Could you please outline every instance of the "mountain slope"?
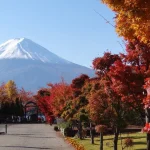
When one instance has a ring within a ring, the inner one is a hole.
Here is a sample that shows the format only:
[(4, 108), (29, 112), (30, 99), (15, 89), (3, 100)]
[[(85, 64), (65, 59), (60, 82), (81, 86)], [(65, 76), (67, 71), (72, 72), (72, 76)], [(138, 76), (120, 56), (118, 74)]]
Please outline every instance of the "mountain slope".
[(68, 61), (63, 59), (52, 53), (48, 50), (32, 41), (28, 39), (24, 38), (15, 38), (17, 39), (12, 39), (0, 45), (0, 59), (13, 59), (11, 58), (19, 59), (23, 59), (36, 60), (41, 61), (47, 63), (71, 63)]
[(6, 82), (9, 80), (14, 80), (19, 88), (23, 87), (28, 90), (34, 91), (44, 86), (48, 83), (52, 82), (53, 83), (60, 82), (63, 78), (66, 82), (70, 83), (72, 79), (82, 74), (86, 74), (90, 76), (94, 76), (94, 72), (90, 69), (73, 63), (61, 58), (39, 45), (28, 39), (22, 38), (18, 38), (20, 39), (13, 39), (6, 42), (0, 45), (0, 82)]

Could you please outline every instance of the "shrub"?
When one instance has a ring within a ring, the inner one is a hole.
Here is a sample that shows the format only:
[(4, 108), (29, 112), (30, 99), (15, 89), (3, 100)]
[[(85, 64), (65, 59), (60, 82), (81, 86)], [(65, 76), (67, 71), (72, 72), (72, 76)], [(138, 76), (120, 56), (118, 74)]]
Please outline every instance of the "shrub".
[(73, 130), (71, 129), (73, 128), (67, 127), (64, 129), (64, 135), (69, 137), (73, 137), (75, 134)]
[(125, 139), (124, 142), (125, 147), (132, 147), (133, 145), (133, 140), (132, 139), (128, 137), (128, 138)]
[(69, 122), (63, 122), (58, 124), (59, 128), (64, 128), (71, 127), (73, 125)]
[(57, 131), (58, 131), (58, 126), (54, 126), (54, 130)]

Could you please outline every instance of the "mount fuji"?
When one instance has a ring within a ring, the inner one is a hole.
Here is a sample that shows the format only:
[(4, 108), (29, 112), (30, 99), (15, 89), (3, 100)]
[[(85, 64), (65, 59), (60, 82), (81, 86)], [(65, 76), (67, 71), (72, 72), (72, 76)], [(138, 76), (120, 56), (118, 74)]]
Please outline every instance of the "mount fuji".
[(0, 83), (5, 82), (9, 80), (14, 80), (17, 85), (20, 89), (22, 87), (28, 90), (35, 91), (42, 87), (45, 87), (47, 83), (57, 83), (64, 79), (67, 83), (71, 83), (71, 80), (78, 76), (82, 74), (86, 74), (92, 77), (94, 76), (94, 72), (93, 70), (83, 66), (73, 63), (62, 58), (56, 55), (45, 48), (30, 40), (26, 38), (17, 38), (6, 41), (5, 43), (4, 43), (0, 45)]

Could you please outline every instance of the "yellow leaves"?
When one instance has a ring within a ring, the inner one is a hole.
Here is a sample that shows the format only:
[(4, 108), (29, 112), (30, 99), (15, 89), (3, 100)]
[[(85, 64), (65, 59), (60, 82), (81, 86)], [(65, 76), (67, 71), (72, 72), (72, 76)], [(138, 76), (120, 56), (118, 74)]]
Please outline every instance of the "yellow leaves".
[(139, 29), (139, 25), (135, 24), (132, 24), (131, 26), (134, 30), (138, 30)]
[(123, 9), (122, 5), (123, 7), (124, 1), (125, 0), (101, 0), (101, 2), (105, 4), (114, 11), (118, 12), (121, 8), (122, 7)]
[(150, 22), (150, 1), (148, 0), (101, 0), (101, 2), (105, 4), (114, 11), (116, 12), (116, 16), (115, 20), (116, 24), (116, 32), (120, 35), (118, 36), (122, 36), (127, 40), (131, 40), (135, 38), (139, 39), (140, 41), (146, 43), (144, 44), (149, 44), (150, 42), (150, 26), (149, 28)]
[(0, 102), (6, 103), (4, 102), (10, 103), (15, 101), (18, 96), (18, 93), (16, 85), (14, 81), (11, 80), (9, 81), (5, 84), (4, 82), (1, 86), (0, 84)]
[(10, 80), (5, 84), (5, 88), (7, 96), (9, 100), (14, 101), (16, 99), (17, 95), (17, 90), (15, 82), (11, 80)]
[(5, 85), (3, 83), (0, 87), (0, 103), (5, 101), (6, 99), (6, 98)]

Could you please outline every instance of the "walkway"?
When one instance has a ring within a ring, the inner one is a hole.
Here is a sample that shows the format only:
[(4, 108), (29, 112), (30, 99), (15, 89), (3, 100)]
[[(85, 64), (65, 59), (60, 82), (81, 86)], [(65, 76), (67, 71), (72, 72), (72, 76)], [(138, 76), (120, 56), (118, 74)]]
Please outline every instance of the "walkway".
[(63, 138), (59, 137), (53, 129), (53, 127), (45, 124), (16, 124), (8, 127), (8, 134), (6, 135), (0, 135), (0, 150), (74, 150), (71, 146), (66, 143)]

